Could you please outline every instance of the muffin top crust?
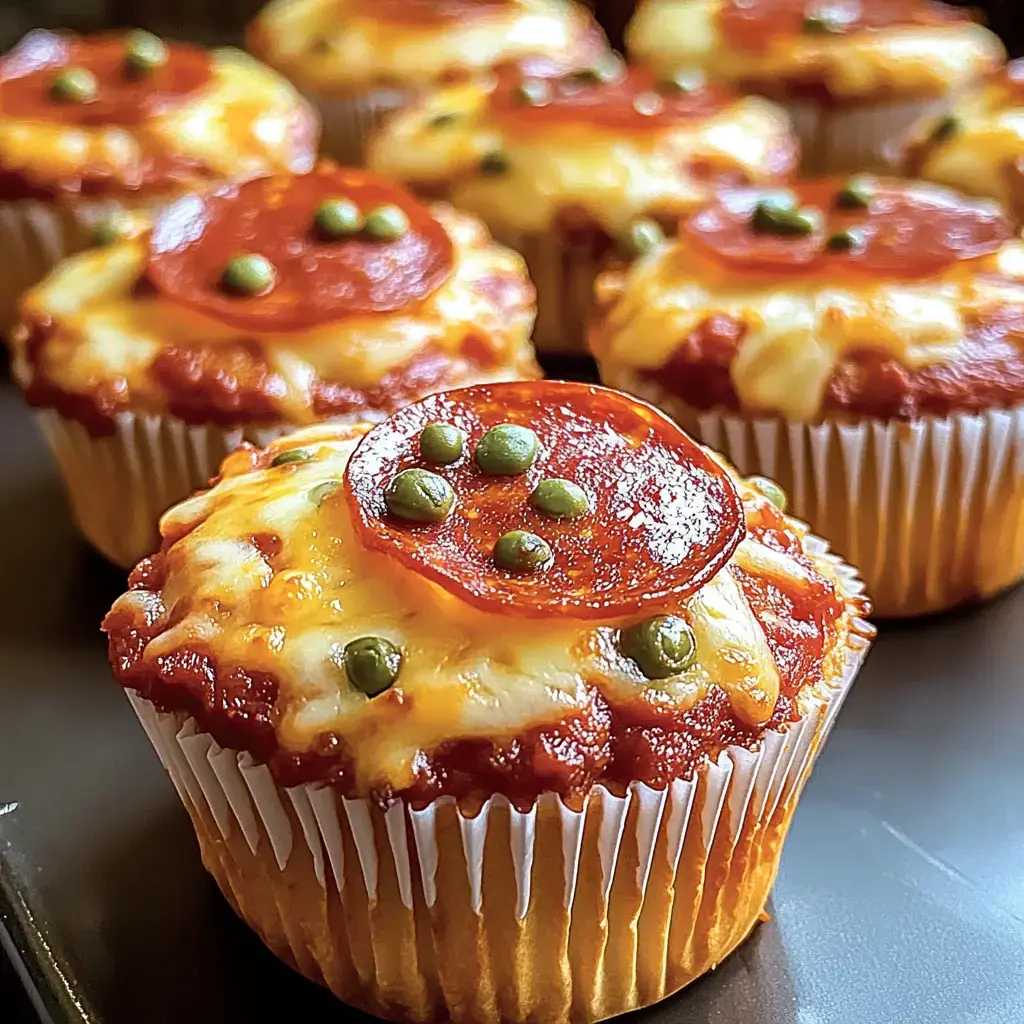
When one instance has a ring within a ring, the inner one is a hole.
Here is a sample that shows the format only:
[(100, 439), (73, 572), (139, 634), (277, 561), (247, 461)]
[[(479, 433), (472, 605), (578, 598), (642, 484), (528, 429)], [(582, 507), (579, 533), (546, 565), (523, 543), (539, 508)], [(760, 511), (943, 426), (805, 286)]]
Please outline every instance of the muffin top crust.
[(595, 225), (611, 236), (624, 236), (637, 216), (672, 218), (706, 200), (716, 185), (787, 180), (795, 166), (798, 148), (785, 113), (761, 98), (737, 98), (724, 89), (709, 86), (701, 74), (678, 75), (661, 81), (650, 70), (628, 66), (612, 54), (594, 66), (564, 73), (538, 60), (502, 68), (488, 80), (440, 89), (392, 118), (369, 144), (368, 165), (428, 194), (442, 192), (457, 206), (476, 212), (496, 229), (541, 230), (557, 225), (569, 231)]
[(287, 784), (324, 779), (351, 795), (473, 798), (500, 792), (522, 805), (551, 790), (572, 801), (597, 781), (624, 787), (637, 780), (659, 786), (688, 775), (731, 743), (754, 746), (767, 730), (797, 719), (844, 674), (850, 652), (864, 646), (866, 603), (766, 495), (739, 479), (658, 411), (615, 391), (564, 382), (519, 382), (445, 392), (408, 407), (376, 428), (310, 427), (263, 450), (243, 449), (228, 457), (216, 485), (165, 514), (161, 552), (140, 564), (104, 623), (118, 680), (164, 709), (186, 713), (223, 746), (251, 752)]
[(493, 243), (480, 222), (444, 206), (427, 207), (402, 190), (367, 173), (324, 164), (308, 175), (276, 175), (180, 198), (164, 209), (152, 230), (70, 258), (23, 299), (21, 323), (14, 333), (15, 370), (31, 404), (55, 408), (99, 433), (112, 430), (118, 412), (169, 413), (190, 423), (241, 424), (308, 423), (326, 416), (381, 417), (418, 394), (475, 380), (531, 376), (537, 373), (528, 339), (534, 316), (534, 293), (520, 256)]
[(644, 0), (628, 27), (626, 41), (631, 56), (665, 74), (682, 65), (700, 67), (716, 79), (777, 98), (808, 97), (835, 102), (886, 102), (939, 96), (998, 67), (1006, 57), (1001, 42), (992, 32), (973, 22), (969, 11), (929, 0), (700, 0)]
[(928, 117), (913, 128), (899, 156), (904, 173), (960, 189), (968, 194), (994, 198), (1009, 208), (1020, 223), (1024, 216), (1024, 60), (1015, 60), (991, 75), (959, 98), (949, 111)]
[(1012, 221), (998, 205), (926, 183), (860, 176), (844, 180), (807, 181), (785, 191), (731, 190), (688, 220), (676, 241), (601, 277), (597, 286), (599, 311), (591, 333), (591, 349), (608, 374), (647, 378), (696, 409), (729, 408), (812, 421), (824, 413), (904, 418), (955, 411), (973, 412), (1015, 404), (1024, 396), (1024, 246), (1014, 234)]
[(417, 88), (447, 80), (471, 77), (503, 62), (540, 54), (568, 69), (590, 62), (607, 49), (607, 40), (585, 7), (567, 0), (312, 0), (274, 0), (249, 24), (247, 47), (302, 88), (319, 93), (342, 93), (376, 87)]
[(319, 129), (314, 112), (287, 81), (236, 49), (207, 50), (191, 45), (166, 42), (145, 32), (82, 36), (38, 30), (30, 33), (0, 60), (0, 198), (58, 198), (62, 196), (95, 196), (146, 201), (225, 179), (241, 180), (277, 171), (306, 172), (314, 165)]

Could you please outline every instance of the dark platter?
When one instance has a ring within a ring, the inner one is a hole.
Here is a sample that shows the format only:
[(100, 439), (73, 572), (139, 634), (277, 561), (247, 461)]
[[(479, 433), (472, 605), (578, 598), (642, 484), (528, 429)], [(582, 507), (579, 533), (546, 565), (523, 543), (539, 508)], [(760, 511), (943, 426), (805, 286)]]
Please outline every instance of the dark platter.
[[(636, 1015), (637, 1024), (1003, 1024), (1024, 1019), (1024, 751), (1020, 726), (1024, 711), (1024, 589), (982, 608), (922, 623), (885, 629), (850, 697), (798, 810), (775, 892), (772, 920), (715, 972), (659, 1007)], [(53, 1024), (256, 1024), (260, 1022), (364, 1020), (277, 963), (233, 915), (203, 871), (187, 817), (119, 689), (110, 679), (98, 621), (122, 586), (122, 577), (88, 550), (71, 528), (54, 468), (27, 411), (10, 385), (0, 388), (0, 529), (5, 540), (0, 600), (0, 934)], [(10, 986), (0, 979), (0, 1022), (14, 1012)]]

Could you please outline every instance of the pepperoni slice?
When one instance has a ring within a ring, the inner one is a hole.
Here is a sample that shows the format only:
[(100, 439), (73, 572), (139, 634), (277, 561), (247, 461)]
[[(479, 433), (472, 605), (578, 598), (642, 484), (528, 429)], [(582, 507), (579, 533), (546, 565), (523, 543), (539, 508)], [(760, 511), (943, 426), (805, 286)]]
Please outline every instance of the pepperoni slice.
[(619, 131), (660, 130), (680, 120), (708, 115), (720, 109), (729, 97), (724, 90), (701, 83), (693, 88), (682, 90), (658, 81), (649, 69), (633, 66), (608, 79), (587, 78), (578, 73), (546, 75), (542, 63), (523, 63), (517, 68), (503, 68), (491, 97), (491, 109), (496, 120), (504, 127), (521, 133), (547, 128), (562, 128), (571, 123), (583, 123)]
[[(763, 190), (740, 189), (723, 192), (715, 203), (693, 215), (686, 227), (687, 236), (697, 248), (732, 266), (769, 272), (813, 269), (846, 270), (901, 276), (917, 276), (938, 271), (958, 259), (969, 259), (997, 251), (1013, 234), (1013, 221), (992, 202), (965, 197), (952, 190), (922, 182), (867, 178), (872, 196), (867, 209), (839, 209), (835, 199), (845, 182), (831, 179), (798, 183), (792, 190), (800, 206), (819, 212), (821, 222), (810, 234), (799, 236), (755, 232), (752, 216), (757, 203), (767, 195)], [(848, 230), (858, 234), (858, 245), (844, 251), (829, 251), (828, 238)]]
[(728, 46), (749, 51), (764, 51), (781, 37), (805, 36), (810, 39), (825, 39), (838, 34), (914, 25), (927, 26), (971, 20), (969, 13), (946, 4), (929, 0), (727, 0), (719, 14), (719, 28)]
[(451, 23), (503, 12), (515, 6), (510, 0), (358, 0), (356, 11), (364, 16), (382, 21), (426, 27), (447, 25)]
[[(151, 236), (148, 277), (165, 296), (242, 329), (290, 331), (348, 317), (401, 311), (429, 297), (450, 275), (453, 265), (453, 245), (445, 229), (429, 210), (406, 192), (365, 172), (324, 165), (306, 176), (277, 175), (227, 187), (211, 196), (188, 195), (170, 205), (157, 221)], [(328, 200), (344, 198), (355, 204), (364, 217), (381, 206), (399, 207), (408, 221), (407, 229), (393, 241), (375, 240), (362, 231), (337, 240), (322, 237), (313, 224), (318, 206)], [(277, 276), (273, 287), (260, 295), (240, 296), (224, 289), (220, 278), (227, 263), (239, 254), (256, 254), (269, 260)]]
[[(125, 36), (118, 34), (80, 38), (39, 30), (30, 33), (0, 61), (0, 114), (7, 117), (43, 119), (84, 126), (113, 125), (132, 126), (182, 105), (209, 83), (212, 73), (209, 54), (201, 48), (182, 44), (168, 44), (167, 62), (144, 75), (134, 76), (125, 73)], [(50, 90), (55, 75), (61, 68), (80, 67), (94, 74), (98, 86), (96, 97), (88, 102), (62, 102), (51, 97)]]
[[(345, 476), (346, 493), (358, 533), (367, 547), (388, 554), (478, 608), (526, 617), (562, 616), (583, 619), (623, 615), (681, 600), (695, 592), (725, 565), (745, 532), (742, 504), (729, 475), (673, 422), (650, 406), (613, 390), (577, 383), (546, 381), (479, 386), (435, 395), (403, 409), (368, 434), (351, 457)], [(382, 494), (396, 473), (414, 467), (427, 469), (445, 478), (456, 493), (452, 510), (440, 524), (409, 523), (388, 514)], [(503, 422), (531, 428), (539, 439), (538, 454), (528, 470), (515, 476), (488, 476), (478, 468), (473, 454), (484, 432)], [(497, 540), (509, 531), (530, 531), (547, 541), (554, 559), (544, 568), (527, 574), (500, 569), (492, 557)], [(557, 519), (532, 509), (528, 499), (539, 481), (549, 478), (567, 479), (585, 490), (590, 509), (578, 519)], [(418, 438), (426, 424), (434, 422), (453, 424), (468, 435), (460, 460), (449, 466), (428, 465), (420, 459)]]

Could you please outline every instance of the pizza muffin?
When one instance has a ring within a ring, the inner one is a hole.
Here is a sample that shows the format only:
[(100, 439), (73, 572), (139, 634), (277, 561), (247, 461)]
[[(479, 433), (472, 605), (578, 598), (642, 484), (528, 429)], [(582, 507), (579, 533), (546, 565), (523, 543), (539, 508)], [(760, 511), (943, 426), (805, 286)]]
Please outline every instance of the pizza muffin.
[(626, 34), (630, 55), (664, 75), (682, 67), (695, 67), (735, 87), (765, 95), (787, 104), (802, 142), (805, 170), (813, 174), (881, 169), (883, 144), (899, 135), (928, 110), (943, 105), (953, 93), (999, 67), (1006, 55), (996, 35), (973, 21), (970, 11), (930, 0), (859, 0), (850, 3), (825, 0), (644, 0)]
[(877, 612), (887, 616), (929, 613), (994, 594), (1024, 575), (1024, 248), (1002, 208), (931, 184), (856, 176), (803, 183), (791, 191), (730, 191), (689, 220), (676, 243), (598, 281), (600, 313), (590, 339), (605, 382), (649, 397), (713, 447), (722, 450), (744, 473), (763, 474), (781, 483), (797, 514), (861, 569)]
[(193, 817), (204, 860), (234, 907), (279, 956), (350, 1003), (394, 1021), (589, 1023), (658, 1001), (717, 964), (747, 936), (761, 915), (801, 788), (868, 644), (858, 583), (824, 546), (652, 407), (606, 389), (565, 382), (516, 382), (441, 393), (407, 407), (375, 428), (317, 427), (228, 457), (217, 484), (166, 514), (160, 553), (141, 563), (105, 621), (112, 664)]
[(585, 328), (597, 269), (616, 246), (631, 253), (657, 244), (664, 229), (674, 226), (680, 214), (704, 203), (717, 185), (786, 181), (795, 167), (797, 149), (785, 112), (762, 98), (737, 98), (689, 74), (661, 82), (649, 70), (627, 67), (614, 56), (589, 69), (561, 75), (538, 64), (502, 69), (490, 85), (470, 84), (440, 90), (391, 120), (369, 146), (369, 166), (423, 193), (443, 196), (484, 219), (497, 239), (523, 253), (538, 291), (539, 312), (535, 340), (540, 350), (585, 352)]
[(1012, 62), (967, 93), (948, 111), (924, 119), (911, 130), (900, 157), (903, 172), (959, 189), (967, 194), (994, 198), (1010, 209), (1018, 222), (1024, 221), (1024, 59)]
[(313, 166), (319, 131), (314, 111), (283, 78), (236, 50), (212, 50), (164, 41), (144, 31), (86, 37), (34, 30), (0, 61), (0, 332), (6, 333), (13, 321), (18, 297), (65, 255), (125, 231), (183, 192), (275, 172), (306, 172)]
[(251, 24), (247, 34), (247, 48), (288, 77), (316, 102), (324, 121), (325, 147), (329, 154), (345, 162), (360, 164), (367, 135), (383, 118), (426, 89), (443, 82), (473, 79), (505, 62), (540, 55), (566, 68), (588, 64), (607, 50), (606, 39), (586, 9), (570, 0), (273, 0)]
[(26, 296), (14, 338), (14, 371), (60, 462), (77, 522), (88, 539), (111, 560), (128, 567), (156, 544), (158, 517), (165, 509), (207, 482), (225, 454), (245, 439), (263, 444), (288, 429), (321, 420), (362, 421), (384, 418), (400, 405), (444, 387), (538, 375), (529, 339), (534, 316), (534, 294), (520, 256), (493, 243), (481, 223), (446, 206), (425, 207), (407, 193), (366, 173), (323, 165), (308, 175), (276, 175), (181, 198), (164, 209), (151, 232), (71, 257)]

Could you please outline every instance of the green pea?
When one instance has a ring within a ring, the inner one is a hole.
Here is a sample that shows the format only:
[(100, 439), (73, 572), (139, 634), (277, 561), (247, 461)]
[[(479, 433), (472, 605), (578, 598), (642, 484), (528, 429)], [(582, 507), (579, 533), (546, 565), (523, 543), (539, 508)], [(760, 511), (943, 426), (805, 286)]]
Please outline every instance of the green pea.
[(609, 52), (589, 67), (579, 69), (571, 76), (580, 82), (591, 84), (610, 82), (621, 76), (624, 66), (622, 59), (617, 54)]
[(785, 512), (788, 504), (787, 497), (784, 491), (774, 480), (761, 476), (752, 476), (746, 479), (747, 484), (776, 506), (781, 512)]
[(409, 221), (407, 216), (399, 207), (391, 205), (384, 205), (374, 209), (367, 215), (363, 228), (365, 234), (376, 241), (391, 242), (403, 236), (409, 229)]
[(447, 517), (454, 503), (455, 495), (451, 486), (441, 477), (426, 470), (414, 468), (401, 471), (390, 482), (385, 489), (384, 498), (388, 511), (396, 517), (415, 522), (441, 522)]
[(831, 235), (826, 242), (826, 248), (832, 253), (851, 253), (863, 251), (866, 241), (863, 231), (856, 228), (850, 228)]
[(308, 496), (310, 501), (319, 508), (326, 499), (338, 489), (341, 484), (341, 480), (328, 480), (311, 489)]
[(515, 88), (515, 97), (519, 103), (530, 106), (541, 106), (551, 101), (551, 88), (549, 83), (540, 79), (528, 79)]
[(780, 197), (767, 197), (758, 202), (752, 217), (751, 223), (755, 233), (795, 237), (805, 237), (815, 232), (822, 225), (820, 212), (810, 207), (798, 209), (786, 199)]
[(957, 134), (960, 128), (960, 123), (959, 118), (951, 114), (945, 116), (938, 121), (932, 130), (931, 135), (931, 140), (940, 142), (947, 141)]
[(475, 451), (475, 459), (478, 466), (485, 474), (496, 476), (508, 476), (522, 474), (534, 463), (539, 447), (539, 442), (536, 434), (531, 429), (514, 424), (504, 423), (496, 426), (487, 431), (480, 440)]
[(553, 517), (574, 519), (584, 515), (589, 511), (589, 503), (586, 493), (574, 482), (558, 478), (548, 478), (540, 482), (530, 495), (529, 501), (532, 507), (545, 514)]
[(707, 83), (706, 75), (700, 69), (689, 68), (679, 70), (660, 84), (661, 91), (669, 93), (693, 94), (703, 89)]
[(657, 222), (648, 218), (641, 218), (631, 222), (624, 234), (619, 237), (618, 244), (621, 254), (628, 259), (638, 258), (654, 250), (665, 241), (664, 233)]
[(329, 239), (336, 239), (351, 236), (359, 232), (363, 226), (363, 218), (355, 203), (345, 198), (324, 200), (317, 208), (314, 217), (314, 225), (321, 235)]
[(273, 458), (270, 464), (271, 468), (289, 464), (311, 461), (314, 457), (312, 453), (304, 449), (290, 449), (280, 453)]
[(459, 120), (460, 116), (457, 112), (447, 111), (433, 115), (428, 122), (431, 128), (440, 128), (449, 126), (455, 123)]
[(359, 691), (371, 697), (378, 695), (392, 686), (397, 678), (402, 664), (402, 653), (390, 640), (378, 636), (365, 636), (352, 641), (345, 646), (343, 657), (345, 670), (350, 683)]
[(420, 453), (424, 460), (430, 463), (441, 465), (447, 465), (455, 462), (463, 456), (466, 433), (452, 425), (443, 423), (430, 423), (422, 431), (420, 437)]
[(508, 158), (501, 151), (493, 151), (484, 155), (481, 160), (479, 166), (480, 172), (485, 175), (500, 175), (506, 173), (510, 168), (510, 164)]
[(82, 67), (69, 67), (58, 73), (52, 81), (49, 90), (51, 98), (58, 102), (71, 103), (87, 103), (95, 99), (98, 93), (98, 81), (93, 73)]
[(493, 554), (495, 563), (500, 567), (510, 571), (525, 573), (530, 573), (542, 570), (550, 564), (553, 558), (551, 550), (547, 542), (537, 535), (526, 531), (516, 530), (505, 533), (496, 543)]
[(809, 14), (803, 19), (803, 31), (807, 34), (834, 34), (842, 31), (842, 22), (826, 9)]
[(835, 196), (834, 204), (837, 209), (852, 210), (864, 210), (869, 209), (875, 193), (872, 184), (866, 179), (862, 177), (855, 177), (848, 180)]
[(620, 647), (624, 656), (634, 661), (644, 676), (649, 679), (664, 679), (684, 671), (692, 664), (695, 658), (695, 640), (692, 630), (682, 618), (672, 615), (652, 617), (622, 632)]
[(158, 36), (143, 30), (136, 30), (128, 33), (125, 49), (125, 69), (129, 75), (138, 76), (149, 74), (166, 64), (169, 56), (167, 46)]
[(262, 255), (250, 253), (238, 255), (228, 262), (221, 275), (221, 284), (228, 291), (241, 296), (257, 296), (270, 292), (276, 281), (276, 271), (272, 263)]
[(128, 227), (128, 218), (122, 213), (113, 213), (98, 221), (92, 228), (90, 234), (90, 245), (98, 247), (107, 246), (121, 239), (124, 235)]

